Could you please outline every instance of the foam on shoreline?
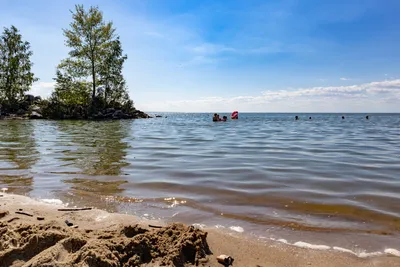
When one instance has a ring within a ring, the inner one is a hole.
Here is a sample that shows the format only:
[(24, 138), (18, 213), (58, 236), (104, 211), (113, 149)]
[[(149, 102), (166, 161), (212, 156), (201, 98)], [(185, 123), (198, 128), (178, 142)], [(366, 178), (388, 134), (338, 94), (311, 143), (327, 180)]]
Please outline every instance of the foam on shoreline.
[[(365, 250), (352, 250), (347, 248), (336, 246), (332, 246), (319, 244), (315, 244), (299, 240), (300, 241), (289, 242), (285, 239), (268, 238), (274, 242), (279, 242), (288, 245), (296, 247), (317, 250), (329, 250), (336, 251), (349, 254), (354, 255), (360, 258), (365, 258), (377, 256), (388, 255), (398, 257), (400, 257), (400, 250), (393, 248), (386, 248), (381, 251), (371, 251), (369, 252)], [(233, 232), (240, 233), (244, 233), (245, 231), (243, 227), (235, 225), (230, 226), (216, 225), (215, 224), (214, 228), (224, 230), (228, 229)], [(40, 198), (36, 201), (43, 202), (49, 204), (68, 206), (68, 203), (64, 203), (59, 199), (40, 199)], [(196, 224), (191, 224), (200, 229), (210, 229), (204, 224)], [(100, 215), (96, 217), (96, 221), (100, 221), (108, 217), (108, 215)], [(148, 219), (146, 215), (144, 219)], [(31, 200), (35, 201), (34, 199)]]
[[(203, 225), (195, 225), (208, 233), (207, 242), (212, 253), (205, 258), (205, 266), (220, 266), (216, 260), (216, 256), (223, 254), (229, 255), (235, 258), (235, 266), (242, 266), (327, 266), (331, 267), (346, 266), (353, 266), (357, 267), (370, 266), (371, 260), (375, 266), (400, 266), (400, 252), (392, 247), (380, 252), (356, 252), (345, 248), (307, 243), (302, 241), (290, 242), (284, 239), (269, 239), (265, 242), (259, 242), (245, 237), (245, 229), (237, 225), (225, 226), (218, 225), (210, 229)], [(111, 230), (118, 234), (120, 230), (135, 225), (141, 229), (148, 229), (150, 224), (165, 226), (163, 222), (153, 221), (124, 214), (111, 213), (101, 210), (93, 209), (88, 211), (72, 212), (58, 212), (57, 208), (69, 206), (56, 199), (34, 199), (23, 196), (0, 193), (0, 211), (4, 211), (4, 216), (0, 218), (0, 223), (11, 231), (20, 225), (29, 225), (35, 235), (34, 229), (40, 229), (39, 225), (51, 223), (52, 227), (64, 233), (75, 233), (86, 243), (91, 244), (93, 250), (97, 250), (90, 238), (85, 235), (85, 231), (95, 231), (100, 236), (106, 236)], [(80, 227), (76, 229), (72, 229), (65, 225), (66, 218)], [(14, 213), (20, 208), (34, 216), (31, 217)], [(36, 216), (43, 216), (45, 221), (37, 221)], [(7, 252), (0, 249), (0, 256)], [(63, 238), (56, 246), (62, 246)], [(74, 257), (74, 253), (68, 253), (68, 257)], [(34, 264), (30, 266), (40, 266)], [(155, 266), (151, 264), (145, 266)], [(162, 245), (157, 243), (156, 246)], [(201, 262), (199, 266), (203, 266)]]
[[(317, 250), (329, 250), (336, 251), (349, 254), (354, 255), (360, 258), (365, 258), (377, 256), (387, 255), (391, 256), (400, 257), (400, 250), (393, 248), (386, 248), (381, 251), (373, 251), (369, 252), (364, 250), (357, 250), (357, 251), (337, 246), (331, 246), (327, 245), (315, 244), (299, 240), (294, 242), (289, 242), (285, 239), (268, 238), (274, 242), (279, 242), (288, 245), (296, 247)], [(244, 233), (245, 231), (243, 227), (239, 226), (231, 226), (215, 225), (214, 228), (223, 230), (228, 229), (234, 232), (239, 233)], [(36, 201), (43, 202), (49, 204), (68, 206), (68, 203), (64, 203), (59, 199), (40, 199), (40, 198)], [(200, 229), (210, 229), (204, 224), (196, 224), (191, 224)], [(96, 221), (100, 221), (108, 217), (107, 215), (96, 216)], [(35, 201), (34, 199), (31, 200)]]

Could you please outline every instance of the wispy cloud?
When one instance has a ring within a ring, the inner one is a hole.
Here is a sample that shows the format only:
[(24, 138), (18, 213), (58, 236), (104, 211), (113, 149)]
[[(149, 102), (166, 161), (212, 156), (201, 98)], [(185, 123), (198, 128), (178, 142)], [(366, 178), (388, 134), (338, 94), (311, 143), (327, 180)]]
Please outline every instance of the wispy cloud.
[(342, 77), (339, 79), (343, 81), (347, 81), (352, 80), (350, 78)]
[(158, 32), (154, 31), (147, 31), (149, 32), (145, 32), (144, 34), (152, 37), (160, 38), (164, 37), (164, 35)]
[(236, 52), (237, 50), (231, 47), (230, 47), (223, 45), (208, 43), (203, 43), (203, 44), (196, 46), (192, 47), (190, 50), (195, 53), (198, 54), (217, 54), (227, 52)]
[(400, 79), (397, 80), (383, 81), (347, 86), (335, 86), (321, 87), (301, 88), (289, 90), (267, 90), (258, 95), (238, 96), (227, 98), (217, 96), (201, 98), (194, 100), (168, 101), (157, 104), (166, 111), (186, 110), (195, 112), (208, 111), (228, 111), (238, 109), (245, 111), (283, 112), (294, 111), (308, 111), (312, 112), (325, 111), (329, 112), (352, 111), (362, 112), (367, 111), (371, 112), (376, 111), (388, 110), (396, 111), (400, 105)]

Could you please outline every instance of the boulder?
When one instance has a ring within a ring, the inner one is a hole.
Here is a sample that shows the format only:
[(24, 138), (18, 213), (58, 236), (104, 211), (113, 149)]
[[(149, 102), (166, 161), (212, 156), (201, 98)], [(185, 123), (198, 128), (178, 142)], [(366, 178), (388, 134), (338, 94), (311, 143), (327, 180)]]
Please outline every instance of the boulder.
[(114, 113), (116, 110), (113, 108), (108, 108), (105, 110), (105, 114)]
[(112, 118), (115, 119), (122, 119), (126, 117), (126, 113), (125, 115), (121, 110), (116, 110), (113, 114)]
[(34, 102), (39, 102), (43, 99), (39, 96), (35, 96), (34, 98)]
[(33, 112), (30, 114), (30, 119), (41, 119), (42, 117), (42, 115), (35, 111), (31, 111)]
[(104, 116), (103, 113), (99, 112), (92, 117), (96, 120), (100, 120), (105, 118), (105, 114)]
[(133, 113), (133, 118), (137, 119), (138, 118), (152, 118), (152, 117), (145, 113), (141, 111), (137, 110)]
[(35, 105), (34, 105), (30, 107), (30, 110), (33, 111), (37, 112), (41, 114), (42, 112), (41, 113), (41, 108), (39, 106)]

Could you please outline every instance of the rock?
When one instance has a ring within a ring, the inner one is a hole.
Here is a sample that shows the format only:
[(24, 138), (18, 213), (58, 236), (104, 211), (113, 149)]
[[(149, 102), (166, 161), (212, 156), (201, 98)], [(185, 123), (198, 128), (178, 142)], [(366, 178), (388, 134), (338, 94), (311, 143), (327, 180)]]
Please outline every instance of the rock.
[(159, 115), (154, 116), (157, 118), (161, 118), (163, 116)]
[(29, 108), (31, 109), (29, 110), (34, 111), (41, 114), (42, 112), (40, 107), (36, 105), (34, 105)]
[(93, 119), (97, 120), (101, 120), (105, 118), (105, 114), (104, 116), (103, 113), (99, 112), (97, 114), (93, 115)]
[(217, 261), (222, 264), (226, 266), (229, 266), (233, 264), (234, 259), (230, 256), (225, 255), (221, 255), (217, 257)]
[(33, 102), (35, 100), (35, 96), (31, 95), (27, 94), (29, 95), (25, 95), (25, 101), (29, 102)]
[(34, 98), (34, 102), (39, 102), (43, 99), (39, 96), (35, 96)]
[(30, 114), (30, 119), (41, 119), (42, 117), (42, 115), (35, 111), (32, 111), (31, 116)]
[(143, 112), (138, 110), (136, 110), (133, 114), (133, 118), (150, 118), (152, 117)]
[(23, 109), (19, 109), (16, 114), (20, 116), (24, 115), (26, 112), (27, 111)]
[(45, 218), (41, 216), (37, 216), (37, 220), (39, 220), (40, 221), (45, 219)]
[(106, 114), (113, 113), (116, 111), (114, 108), (107, 108), (105, 111)]
[(127, 116), (120, 110), (116, 110), (113, 115), (112, 118), (115, 119), (121, 119)]

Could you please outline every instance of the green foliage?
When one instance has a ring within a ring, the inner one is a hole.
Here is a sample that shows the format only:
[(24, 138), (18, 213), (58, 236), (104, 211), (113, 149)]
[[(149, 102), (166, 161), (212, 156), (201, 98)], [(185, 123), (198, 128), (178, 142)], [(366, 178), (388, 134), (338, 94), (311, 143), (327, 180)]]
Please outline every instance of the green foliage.
[(121, 45), (119, 38), (118, 38), (112, 42), (107, 52), (103, 57), (101, 65), (99, 69), (99, 84), (101, 85), (101, 89), (104, 95), (104, 100), (107, 105), (114, 103), (122, 103), (129, 100), (126, 88), (126, 83), (122, 74), (123, 64), (127, 58), (127, 56), (122, 54), (122, 50)]
[(97, 82), (100, 68), (104, 58), (107, 57), (115, 39), (114, 30), (111, 22), (106, 23), (103, 19), (103, 14), (99, 11), (98, 7), (90, 7), (88, 11), (85, 11), (83, 5), (75, 5), (75, 13), (71, 11), (73, 19), (73, 21), (70, 25), (70, 29), (64, 29), (64, 34), (67, 39), (66, 41), (66, 45), (73, 49), (69, 52), (70, 58), (64, 63), (73, 65), (75, 75), (82, 77), (89, 73), (92, 78), (92, 100), (96, 96)]
[(89, 105), (90, 101), (90, 97), (91, 85), (88, 81), (77, 81), (60, 70), (58, 70), (57, 74), (55, 91), (52, 93), (52, 97), (62, 103), (68, 105)]
[(29, 90), (33, 82), (38, 80), (31, 71), (31, 68), (33, 64), (30, 59), (32, 55), (29, 42), (23, 41), (21, 35), (16, 27), (12, 26), (9, 28), (5, 28), (0, 38), (0, 100), (4, 105), (8, 105), (12, 109), (17, 109), (18, 107), (17, 103), (24, 97), (24, 93)]
[(65, 115), (74, 117), (76, 115), (71, 115), (72, 110), (78, 109), (83, 110), (77, 113), (84, 113), (87, 118), (93, 115), (97, 115), (99, 111), (109, 108), (122, 109), (131, 112), (135, 111), (133, 104), (128, 95), (125, 80), (122, 74), (123, 65), (127, 58), (123, 53), (120, 40), (116, 34), (111, 22), (104, 22), (102, 14), (97, 7), (91, 7), (86, 11), (82, 5), (75, 5), (75, 11), (71, 11), (73, 20), (69, 29), (64, 29), (64, 34), (66, 38), (66, 45), (71, 48), (68, 58), (62, 61), (58, 66), (56, 76), (56, 86), (52, 96), (51, 102), (57, 102), (57, 105), (49, 105), (47, 109), (58, 114), (62, 108), (67, 114)]

